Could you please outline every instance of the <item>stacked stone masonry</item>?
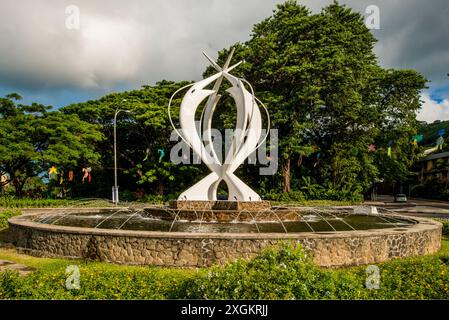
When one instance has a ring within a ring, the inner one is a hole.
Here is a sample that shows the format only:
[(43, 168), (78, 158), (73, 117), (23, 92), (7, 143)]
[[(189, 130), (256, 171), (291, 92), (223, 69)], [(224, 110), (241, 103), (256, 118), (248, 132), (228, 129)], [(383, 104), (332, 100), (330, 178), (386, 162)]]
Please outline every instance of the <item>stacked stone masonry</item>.
[(79, 258), (125, 264), (186, 267), (199, 267), (225, 263), (240, 258), (248, 259), (257, 255), (266, 247), (279, 245), (286, 242), (292, 242), (300, 244), (312, 255), (315, 262), (320, 266), (329, 267), (371, 264), (388, 260), (435, 253), (440, 249), (441, 237), (441, 223), (421, 218), (415, 218), (419, 223), (407, 228), (360, 231), (347, 231), (328, 233), (256, 234), (201, 234), (114, 230), (81, 228), (39, 224), (22, 216), (10, 219), (9, 239), (20, 251), (37, 256)]

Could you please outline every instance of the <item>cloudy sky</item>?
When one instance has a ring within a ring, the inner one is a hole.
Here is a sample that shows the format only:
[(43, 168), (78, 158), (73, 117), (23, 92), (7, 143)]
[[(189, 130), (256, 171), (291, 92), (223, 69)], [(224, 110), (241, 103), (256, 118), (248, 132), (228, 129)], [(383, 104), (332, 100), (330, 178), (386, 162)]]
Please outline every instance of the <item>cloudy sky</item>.
[[(253, 25), (271, 14), (276, 4), (283, 1), (271, 0), (112, 0), (0, 0), (0, 96), (13, 91), (22, 94), (26, 103), (34, 101), (59, 107), (72, 103), (100, 97), (107, 93), (138, 88), (144, 84), (153, 84), (160, 79), (175, 80), (199, 80), (207, 63), (200, 53), (204, 51), (215, 58), (217, 51), (238, 41), (247, 41)], [(341, 1), (368, 17), (367, 6), (376, 5), (379, 9), (380, 29), (372, 31), (378, 40), (376, 51), (382, 66), (396, 68), (412, 68), (421, 72), (430, 80), (429, 87), (422, 95), (423, 106), (418, 119), (429, 121), (449, 119), (449, 4), (448, 0), (396, 0), (392, 1), (370, 0)], [(322, 0), (301, 0), (305, 5), (315, 12), (332, 1)], [(73, 16), (72, 4), (80, 10), (79, 29)]]

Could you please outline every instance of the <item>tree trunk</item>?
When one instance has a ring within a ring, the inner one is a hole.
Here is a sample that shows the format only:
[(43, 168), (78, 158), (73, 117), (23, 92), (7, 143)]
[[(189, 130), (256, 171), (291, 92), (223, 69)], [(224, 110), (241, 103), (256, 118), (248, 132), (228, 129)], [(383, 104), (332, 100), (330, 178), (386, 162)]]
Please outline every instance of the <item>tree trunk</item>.
[(291, 163), (290, 159), (287, 159), (282, 168), (283, 184), (283, 192), (290, 192), (291, 190)]
[(14, 187), (15, 191), (15, 195), (19, 197), (20, 197), (22, 192), (22, 188), (20, 183), (17, 179), (13, 179), (12, 184)]
[(156, 190), (156, 194), (159, 195), (163, 195), (164, 193), (164, 186), (162, 182), (163, 181), (158, 180), (158, 185)]

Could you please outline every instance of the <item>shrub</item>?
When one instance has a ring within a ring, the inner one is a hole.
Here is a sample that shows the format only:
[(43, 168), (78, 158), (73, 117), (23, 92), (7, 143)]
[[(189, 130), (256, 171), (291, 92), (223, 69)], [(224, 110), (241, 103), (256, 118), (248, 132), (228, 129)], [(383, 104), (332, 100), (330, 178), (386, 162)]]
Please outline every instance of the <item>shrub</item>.
[(66, 285), (67, 275), (64, 268), (54, 271), (37, 271), (25, 277), (19, 277), (17, 273), (9, 272), (0, 273), (0, 299), (157, 299), (172, 298), (177, 296), (178, 288), (192, 272), (176, 270), (166, 270), (155, 268), (132, 268), (100, 265), (88, 263), (80, 266), (80, 289), (67, 290)]
[(363, 297), (363, 289), (362, 282), (357, 278), (331, 272), (317, 267), (298, 245), (285, 245), (278, 249), (271, 248), (266, 250), (259, 256), (250, 261), (239, 260), (224, 267), (214, 267), (206, 274), (190, 282), (186, 287), (186, 291), (182, 296), (195, 299), (328, 299), (353, 297)]
[[(14, 272), (0, 272), (0, 299), (187, 299), (369, 299), (449, 299), (449, 255), (445, 253), (430, 256), (391, 261), (377, 265), (380, 271), (380, 288), (371, 290), (364, 287), (367, 279), (366, 266), (344, 269), (325, 269), (317, 267), (300, 246), (287, 243), (277, 248), (269, 248), (250, 261), (238, 260), (223, 266), (217, 266), (207, 269), (192, 270), (117, 266), (90, 262), (80, 262), (80, 290), (66, 290), (65, 283), (67, 277), (64, 266), (59, 266), (55, 269), (42, 269), (25, 277), (20, 277)], [(67, 261), (67, 265), (77, 262)]]
[(5, 208), (38, 208), (53, 207), (66, 206), (70, 205), (74, 203), (74, 201), (61, 199), (37, 199), (23, 198), (19, 198), (12, 196), (5, 195), (0, 197), (0, 207)]
[(443, 224), (443, 228), (442, 231), (443, 235), (449, 235), (449, 219), (434, 218), (434, 220), (436, 220)]
[(14, 216), (20, 215), (22, 213), (18, 210), (2, 210), (4, 211), (0, 211), (0, 230), (8, 227), (8, 219)]

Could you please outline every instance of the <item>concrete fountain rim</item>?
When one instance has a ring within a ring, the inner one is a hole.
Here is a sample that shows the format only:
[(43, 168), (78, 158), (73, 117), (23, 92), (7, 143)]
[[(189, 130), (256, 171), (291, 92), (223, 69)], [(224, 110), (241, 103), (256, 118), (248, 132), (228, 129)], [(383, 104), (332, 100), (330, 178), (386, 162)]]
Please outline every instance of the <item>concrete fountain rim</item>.
[[(56, 233), (108, 236), (152, 238), (181, 239), (201, 239), (205, 238), (212, 239), (284, 239), (338, 238), (367, 237), (423, 232), (438, 229), (442, 229), (442, 225), (439, 221), (418, 217), (409, 217), (396, 214), (378, 214), (383, 216), (399, 218), (417, 222), (408, 226), (377, 229), (342, 231), (312, 232), (288, 233), (198, 233), (130, 230), (104, 229), (53, 225), (40, 223), (29, 220), (30, 217), (38, 216), (50, 211), (54, 214), (65, 212), (66, 214), (84, 212), (97, 212), (108, 211), (114, 208), (109, 207), (103, 207), (101, 208), (56, 208), (34, 209), (26, 209), (24, 214), (10, 218), (8, 222), (11, 226)], [(122, 209), (128, 209), (125, 207), (119, 207)]]

